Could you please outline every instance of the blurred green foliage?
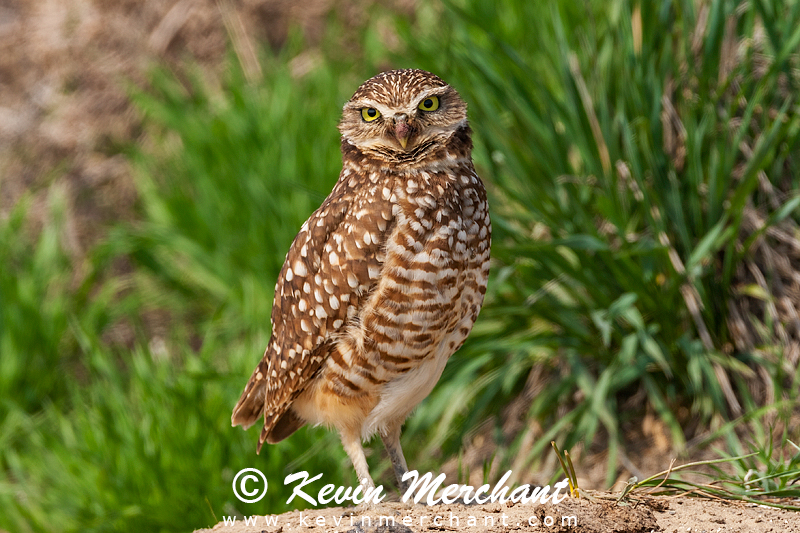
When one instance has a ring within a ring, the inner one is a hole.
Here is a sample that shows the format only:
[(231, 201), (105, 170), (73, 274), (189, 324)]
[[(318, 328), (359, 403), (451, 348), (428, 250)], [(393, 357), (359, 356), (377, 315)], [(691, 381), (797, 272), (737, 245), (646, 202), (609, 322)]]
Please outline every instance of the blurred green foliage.
[[(223, 515), (283, 512), (290, 492), (282, 488), (283, 476), (294, 471), (326, 472), (325, 482), (350, 485), (351, 468), (336, 436), (321, 428), (304, 430), (303, 435), (255, 454), (257, 434), (230, 428), (230, 412), (267, 341), (274, 282), (288, 246), (300, 226), (334, 184), (341, 164), (336, 126), (340, 107), (364, 73), (339, 74), (353, 67), (330, 60), (299, 80), (292, 77), (287, 61), (300, 47), (293, 43), (283, 56), (264, 58), (264, 83), (247, 83), (233, 58), (221, 92), (213, 95), (193, 70), (183, 79), (164, 69), (154, 70), (147, 89), (134, 89), (132, 97), (144, 114), (149, 148), (133, 146), (129, 154), (136, 170), (142, 218), (133, 224), (109, 228), (109, 237), (95, 248), (82, 281), (61, 242), (64, 199), (53, 190), (50, 221), (41, 233), (25, 232), (26, 204), (22, 203), (0, 227), (2, 260), (2, 324), (0, 458), (0, 527), (15, 531), (180, 531), (215, 524)], [(267, 472), (272, 487), (263, 501), (247, 505), (236, 500), (230, 487), (234, 474), (247, 466)], [(109, 334), (117, 327), (133, 328), (136, 339), (132, 348), (108, 342)]]
[[(0, 398), (0, 420), (5, 419), (15, 406), (34, 413), (46, 406), (46, 397), (51, 396), (57, 400), (63, 397), (68, 387), (61, 379), (69, 361), (57, 355), (71, 314), (75, 312), (69, 294), (71, 275), (69, 259), (61, 248), (59, 223), (63, 218), (63, 198), (54, 190), (50, 196), (52, 219), (33, 242), (25, 224), (30, 201), (25, 197), (0, 224), (0, 260), (4, 266), (0, 271), (0, 353), (5, 354), (0, 359), (0, 390), (4, 393)], [(42, 307), (42, 301), (47, 301), (49, 305)], [(21, 354), (12, 357), (6, 354)]]
[[(591, 443), (601, 429), (608, 438), (608, 483), (613, 482), (623, 423), (640, 418), (642, 399), (668, 426), (679, 449), (689, 417), (677, 413), (688, 405), (692, 423), (704, 425), (735, 413), (729, 394), (751, 408), (754, 401), (744, 383), (753, 374), (748, 365), (765, 365), (778, 398), (797, 398), (798, 370), (781, 357), (766, 360), (760, 351), (723, 353), (731, 341), (727, 305), (734, 292), (734, 271), (748, 254), (753, 235), (742, 246), (742, 215), (746, 205), (757, 205), (767, 222), (757, 235), (787, 216), (798, 216), (799, 117), (796, 92), (800, 5), (774, 10), (759, 2), (549, 3), (497, 2), (454, 2), (424, 24), (403, 26), (403, 34), (420, 66), (443, 74), (468, 100), (477, 144), (477, 158), (494, 189), (495, 239), (492, 252), (497, 264), (489, 302), (464, 356), (455, 358), (447, 369), (449, 380), (434, 391), (422, 415), (409, 423), (427, 426), (444, 419), (429, 451), (445, 443), (452, 454), (462, 445), (460, 426), (471, 427), (521, 393), (531, 398), (526, 414), (546, 429), (528, 428), (536, 444), (520, 450), (525, 434), (508, 444), (504, 455), (509, 464), (524, 452), (532, 462), (557, 438), (567, 450), (579, 442)], [(772, 207), (758, 188), (760, 174), (785, 195)]]
[[(311, 427), (255, 456), (256, 433), (230, 428), (230, 411), (267, 341), (274, 282), (292, 237), (333, 186), (340, 166), (336, 125), (342, 103), (380, 65), (428, 68), (453, 84), (469, 102), (477, 165), (490, 188), (494, 224), (493, 271), (486, 306), (465, 348), (449, 363), (442, 381), (409, 422), (404, 439), (410, 464), (432, 470), (459, 453), (477, 426), (512, 402), (523, 401), (522, 429), (511, 435), (496, 430), (497, 457), (503, 464), (535, 465), (552, 438), (564, 449), (601, 439), (609, 448), (609, 479), (614, 479), (623, 423), (650, 408), (670, 427), (676, 446), (683, 446), (686, 414), (702, 425), (732, 418), (722, 373), (746, 409), (755, 403), (746, 386), (753, 364), (766, 367), (777, 399), (797, 399), (800, 376), (781, 356), (767, 360), (761, 351), (728, 353), (727, 307), (736, 269), (748, 252), (741, 244), (743, 208), (762, 205), (768, 226), (798, 215), (797, 47), (800, 40), (800, 6), (777, 8), (763, 2), (541, 2), (467, 0), (419, 6), (414, 20), (392, 19), (403, 44), (390, 55), (374, 25), (367, 20), (357, 55), (330, 33), (307, 73), (293, 75), (290, 59), (306, 52), (295, 38), (277, 55), (265, 54), (261, 81), (248, 83), (232, 55), (221, 88), (213, 89), (197, 71), (154, 70), (148, 87), (132, 90), (132, 98), (144, 115), (145, 141), (129, 150), (140, 198), (139, 220), (112, 228), (83, 265), (75, 265), (62, 243), (63, 199), (56, 187), (50, 194), (50, 220), (39, 233), (28, 229), (25, 201), (0, 223), (0, 482), (0, 528), (12, 531), (180, 531), (211, 525), (224, 515), (285, 512), (284, 475), (300, 470), (325, 473), (325, 482), (352, 485), (352, 470), (334, 434)], [(250, 506), (235, 500), (230, 486), (234, 474), (244, 467), (259, 467), (272, 482), (266, 499)], [(784, 194), (776, 207), (762, 198), (757, 179), (765, 175)], [(123, 326), (135, 331), (131, 345), (109, 342), (112, 331)], [(373, 468), (387, 469), (380, 453), (374, 453)]]

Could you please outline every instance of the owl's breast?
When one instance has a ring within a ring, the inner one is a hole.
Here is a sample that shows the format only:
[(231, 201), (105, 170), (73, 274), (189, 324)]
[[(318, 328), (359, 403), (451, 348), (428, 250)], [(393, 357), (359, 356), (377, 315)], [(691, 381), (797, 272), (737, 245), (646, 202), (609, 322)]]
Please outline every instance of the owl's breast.
[(449, 358), (463, 343), (473, 326), (483, 301), (488, 273), (490, 230), (485, 192), (471, 167), (463, 173), (433, 176), (426, 182), (415, 179), (399, 180), (374, 203), (372, 209), (391, 210), (391, 223), (381, 247), (381, 264), (371, 289), (365, 293), (357, 312), (335, 338), (331, 353), (320, 373), (320, 384), (345, 403), (358, 398), (371, 398), (364, 435), (378, 428), (387, 420), (402, 418), (432, 390)]
[(367, 355), (383, 380), (379, 402), (365, 423), (365, 436), (385, 421), (403, 417), (433, 389), (450, 357), (463, 343), (473, 326), (483, 301), (488, 273), (490, 228), (485, 193), (474, 172), (465, 176), (417, 188), (415, 183), (396, 194), (395, 229), (386, 246), (386, 260), (383, 266), (381, 280), (370, 302), (371, 308), (362, 322), (365, 336), (375, 343), (368, 345)]
[(395, 227), (385, 246), (385, 258), (379, 283), (369, 302), (362, 323), (369, 337), (375, 340), (375, 361), (391, 369), (402, 371), (437, 353), (439, 346), (444, 345), (442, 352), (448, 357), (460, 346), (473, 324), (482, 303), (488, 271), (489, 238), (488, 213), (483, 186), (472, 171), (460, 175), (428, 176), (407, 180), (395, 189), (393, 210)]

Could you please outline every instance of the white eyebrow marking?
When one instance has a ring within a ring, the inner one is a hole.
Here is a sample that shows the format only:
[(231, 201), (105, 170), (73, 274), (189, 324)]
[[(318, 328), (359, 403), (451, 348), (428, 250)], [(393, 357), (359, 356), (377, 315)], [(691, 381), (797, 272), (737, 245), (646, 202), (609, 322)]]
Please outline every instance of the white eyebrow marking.
[(433, 95), (438, 96), (445, 95), (447, 87), (435, 87), (430, 89), (429, 89), (420, 93), (417, 100), (418, 103), (422, 101), (426, 98)]

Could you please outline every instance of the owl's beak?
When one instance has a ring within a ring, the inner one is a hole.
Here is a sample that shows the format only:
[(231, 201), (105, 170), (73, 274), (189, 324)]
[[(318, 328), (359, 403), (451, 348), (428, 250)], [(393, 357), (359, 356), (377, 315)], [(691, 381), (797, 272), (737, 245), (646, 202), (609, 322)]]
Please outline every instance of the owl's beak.
[(408, 115), (404, 114), (398, 114), (393, 116), (394, 126), (394, 133), (396, 138), (404, 150), (406, 148), (410, 134), (411, 128), (408, 122)]

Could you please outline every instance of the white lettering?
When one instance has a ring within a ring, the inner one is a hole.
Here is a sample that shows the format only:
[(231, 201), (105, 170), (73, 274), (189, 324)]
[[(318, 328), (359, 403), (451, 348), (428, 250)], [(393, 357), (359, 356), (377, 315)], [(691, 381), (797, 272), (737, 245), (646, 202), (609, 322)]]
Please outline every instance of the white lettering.
[(334, 496), (334, 500), (337, 504), (341, 504), (348, 500), (352, 499), (351, 498), (352, 487), (345, 488), (340, 486), (338, 487)]
[(566, 478), (554, 484), (555, 491), (551, 496), (551, 500), (553, 504), (557, 504), (564, 500), (569, 494), (565, 494), (557, 499), (560, 490), (567, 488), (569, 483)]
[(529, 485), (525, 484), (518, 487), (512, 491), (509, 499), (515, 503), (519, 503), (527, 494), (529, 489)]
[(364, 500), (366, 501), (370, 501), (375, 504), (382, 502), (386, 495), (382, 495), (383, 488), (382, 484), (377, 487), (373, 488), (369, 488), (366, 490)]
[(329, 499), (327, 496), (337, 488), (332, 484), (328, 484), (323, 487), (320, 491), (318, 495), (318, 499), (321, 504), (328, 504), (334, 499), (332, 495)]
[(458, 494), (460, 490), (460, 486), (456, 484), (451, 484), (444, 489), (441, 495), (441, 501), (446, 504), (451, 504), (458, 500)]
[(432, 481), (432, 473), (428, 472), (420, 478), (417, 470), (407, 472), (403, 475), (402, 482), (413, 477), (413, 481), (409, 485), (408, 489), (401, 500), (403, 503), (407, 503), (412, 494), (416, 491), (418, 486), (421, 486), (421, 490), (414, 497), (414, 502), (419, 503), (427, 491), (428, 495), (427, 500), (428, 505), (435, 505), (439, 500), (433, 497), (446, 478), (445, 474), (441, 474)]
[(510, 470), (505, 473), (503, 477), (498, 481), (493, 490), (490, 498), (493, 503), (499, 499), (500, 503), (506, 503), (506, 498), (505, 496), (509, 489), (505, 484), (508, 478), (512, 475), (512, 471)]
[(292, 494), (286, 503), (288, 504), (293, 500), (296, 495), (315, 506), (318, 503), (301, 489), (306, 485), (321, 478), (322, 474), (315, 476), (309, 480), (308, 478), (309, 474), (306, 470), (301, 472), (287, 475), (284, 481), (284, 485), (287, 485), (299, 479), (303, 479), (303, 482), (299, 485), (293, 488)]
[[(473, 498), (473, 500), (479, 504), (484, 504), (486, 503), (491, 499), (487, 493), (490, 488), (489, 484), (485, 484), (478, 488)], [(481, 493), (486, 494), (486, 498), (480, 500), (479, 496)]]
[[(401, 482), (408, 482), (407, 488), (402, 497), (402, 502), (407, 503), (411, 500), (417, 504), (423, 501), (429, 505), (444, 504), (453, 504), (460, 500), (467, 504), (475, 503), (484, 504), (488, 502), (534, 504), (551, 502), (556, 505), (568, 497), (568, 480), (564, 479), (554, 484), (552, 495), (550, 485), (538, 488), (528, 484), (521, 485), (513, 489), (506, 485), (512, 474), (511, 470), (507, 471), (493, 487), (488, 484), (482, 485), (476, 489), (469, 485), (451, 484), (441, 489), (447, 476), (443, 473), (434, 478), (432, 471), (420, 476), (419, 472), (415, 470), (404, 473)], [(290, 504), (296, 496), (314, 506), (334, 502), (339, 505), (349, 501), (356, 505), (366, 502), (376, 504), (381, 503), (385, 498), (382, 485), (375, 487), (368, 487), (362, 483), (354, 488), (325, 484), (316, 495), (316, 499), (305, 490), (306, 486), (322, 478), (322, 473), (310, 478), (307, 470), (285, 476), (284, 485), (294, 484), (291, 495), (286, 503)], [(236, 517), (223, 517), (225, 524), (234, 525)], [(252, 494), (243, 485), (242, 489), (248, 496)], [(245, 518), (246, 525), (251, 525), (251, 520)], [(246, 477), (245, 482), (250, 480)]]
[(546, 502), (550, 488), (548, 484), (545, 487), (535, 487), (531, 492), (530, 497), (524, 497), (521, 499), (521, 503), (526, 504), (530, 503), (535, 504), (537, 499), (540, 499), (541, 504)]

